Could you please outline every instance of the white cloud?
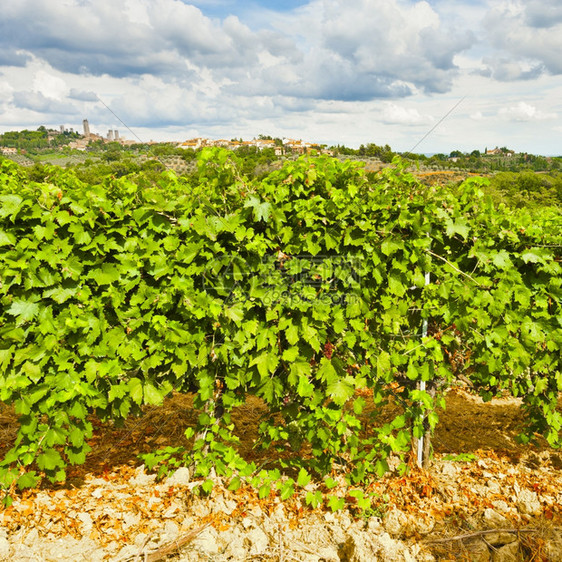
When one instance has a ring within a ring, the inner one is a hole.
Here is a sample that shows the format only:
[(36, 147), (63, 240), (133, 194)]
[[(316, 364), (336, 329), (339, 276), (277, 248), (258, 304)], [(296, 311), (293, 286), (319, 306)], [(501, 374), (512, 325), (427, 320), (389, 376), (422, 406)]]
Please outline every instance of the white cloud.
[(384, 104), (381, 114), (381, 121), (388, 124), (416, 125), (425, 124), (429, 124), (433, 122), (433, 118), (429, 116), (422, 116), (417, 109), (403, 107), (391, 102), (388, 102)]
[(558, 116), (554, 113), (544, 112), (539, 110), (534, 106), (522, 101), (513, 106), (501, 108), (498, 113), (502, 117), (509, 120), (520, 121), (539, 121), (555, 119)]
[(492, 77), (497, 80), (502, 81), (528, 80), (532, 80), (537, 78), (545, 71), (545, 67), (541, 63), (525, 61), (514, 59), (490, 57), (484, 57), (483, 62), (485, 68), (479, 71), (482, 75)]
[(11, 96), (14, 89), (7, 80), (0, 80), (0, 98), (5, 99)]
[(325, 1), (321, 26), (322, 45), (330, 52), (349, 62), (357, 73), (367, 75), (371, 73), (410, 83), (429, 92), (440, 92), (448, 90), (456, 73), (456, 67), (453, 61), (454, 55), (470, 47), (474, 39), (469, 32), (454, 33), (443, 26), (438, 15), (427, 1), (410, 4), (400, 3), (395, 0), (359, 0), (351, 4), (342, 0)]
[(60, 100), (64, 98), (69, 91), (66, 82), (61, 78), (45, 71), (46, 70), (40, 70), (35, 75), (33, 82), (33, 91), (40, 92), (44, 97)]
[[(123, 126), (98, 100), (97, 95), (143, 139), (184, 138), (190, 134), (215, 137), (272, 134), (354, 146), (374, 142), (405, 151), (465, 95), (467, 99), (423, 141), (420, 150), (431, 152), (469, 151), (482, 145), (519, 146), (528, 152), (559, 144), (562, 87), (556, 73), (562, 70), (562, 18), (559, 0), (463, 0), (453, 3), (442, 0), (312, 0), (295, 10), (296, 0), (277, 6), (270, 0), (253, 0), (251, 4), (222, 0), (21, 0), (5, 3), (0, 21), (0, 128), (66, 124), (76, 127), (87, 117), (96, 132)], [(539, 121), (542, 135), (535, 133)]]
[[(191, 79), (184, 61), (213, 73), (217, 82), (227, 78), (230, 83), (229, 92), (260, 95), (279, 91), (285, 95), (329, 99), (358, 100), (410, 95), (414, 87), (430, 92), (444, 92), (450, 88), (457, 70), (453, 60), (455, 55), (470, 46), (472, 39), (469, 33), (455, 33), (443, 28), (438, 15), (428, 3), (423, 1), (409, 5), (397, 0), (359, 0), (352, 4), (342, 0), (313, 0), (307, 8), (283, 16), (273, 28), (254, 31), (233, 15), (218, 20), (207, 17), (199, 8), (179, 0), (88, 0), (69, 0), (65, 6), (40, 0), (21, 0), (4, 13), (0, 29), (0, 46), (20, 49), (45, 61), (58, 70), (75, 74), (109, 75), (121, 77), (151, 74), (165, 77), (172, 82)], [(18, 28), (18, 35), (4, 33), (10, 28)]]
[(125, 14), (128, 21), (133, 24), (139, 24), (152, 27), (150, 17), (148, 11), (148, 7), (147, 3), (141, 0), (124, 0), (123, 7), (123, 13)]
[[(525, 64), (534, 69), (532, 77), (540, 70), (562, 75), (562, 58), (559, 54), (562, 50), (562, 8), (558, 0), (506, 0), (494, 4), (485, 18), (485, 26), (490, 42), (499, 51), (487, 63), (493, 76), (499, 80), (511, 80), (530, 77), (524, 70)], [(517, 64), (521, 70), (517, 72)]]

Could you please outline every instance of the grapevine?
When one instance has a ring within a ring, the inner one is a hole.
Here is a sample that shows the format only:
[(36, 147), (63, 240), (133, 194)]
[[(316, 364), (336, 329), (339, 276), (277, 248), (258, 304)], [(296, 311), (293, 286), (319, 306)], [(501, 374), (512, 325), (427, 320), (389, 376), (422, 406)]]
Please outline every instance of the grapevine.
[[(67, 464), (84, 463), (92, 434), (91, 416), (116, 420), (140, 414), (143, 405), (158, 404), (171, 392), (193, 392), (200, 414), (197, 428), (185, 431), (193, 446), (149, 454), (144, 462), (163, 469), (187, 463), (204, 480), (213, 470), (237, 487), (245, 477), (265, 491), (275, 486), (284, 498), (312, 474), (324, 477), (341, 467), (352, 485), (386, 472), (390, 455), (406, 456), (413, 438), (436, 426), (444, 391), (462, 376), (486, 399), (504, 391), (522, 397), (527, 424), (521, 440), (542, 436), (553, 446), (560, 446), (562, 416), (556, 405), (562, 385), (562, 263), (562, 214), (556, 208), (536, 214), (496, 207), (482, 194), (482, 179), (468, 179), (457, 189), (425, 186), (403, 170), (400, 161), (371, 178), (359, 164), (326, 157), (304, 157), (259, 180), (245, 178), (236, 157), (226, 151), (208, 148), (199, 154), (197, 173), (188, 178), (163, 171), (156, 185), (135, 177), (107, 178), (101, 185), (85, 185), (71, 172), (52, 167), (42, 183), (30, 181), (14, 163), (0, 161), (0, 400), (15, 406), (21, 426), (14, 446), (0, 464), (0, 483), (5, 490), (35, 486), (43, 475), (54, 481), (65, 480)], [(296, 468), (301, 477), (295, 481), (276, 470), (259, 472), (239, 455), (229, 413), (250, 395), (260, 396), (272, 414), (260, 426), (261, 446), (286, 450), (287, 444), (298, 454), (280, 462), (280, 469)], [(390, 402), (401, 404), (393, 421), (381, 424), (376, 415)], [(365, 417), (365, 389), (374, 406), (372, 417)], [(420, 329), (424, 320), (432, 327), (425, 336)]]

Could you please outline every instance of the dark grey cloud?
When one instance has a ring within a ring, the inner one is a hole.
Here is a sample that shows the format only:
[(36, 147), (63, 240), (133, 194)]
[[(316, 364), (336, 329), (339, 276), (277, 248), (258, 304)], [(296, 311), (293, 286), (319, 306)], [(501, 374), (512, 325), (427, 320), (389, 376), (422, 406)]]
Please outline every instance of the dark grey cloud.
[(6, 45), (5, 49), (0, 50), (0, 66), (7, 66), (24, 67), (31, 59), (30, 54), (25, 52), (19, 51)]
[(411, 94), (411, 88), (406, 84), (383, 72), (366, 71), (358, 72), (356, 66), (351, 61), (344, 59), (335, 53), (322, 51), (317, 53), (313, 51), (302, 66), (302, 73), (297, 73), (293, 80), (283, 82), (275, 81), (275, 69), (270, 70), (267, 82), (275, 83), (275, 89), (282, 94), (297, 97), (347, 101), (365, 101), (376, 98), (403, 97)]
[(266, 48), (258, 36), (231, 15), (222, 21), (211, 20), (195, 7), (177, 0), (153, 0), (146, 2), (129, 3), (124, 0), (72, 0), (64, 5), (43, 0), (20, 0), (2, 13), (0, 24), (0, 48), (19, 48), (31, 53), (63, 72), (121, 77), (146, 74), (159, 75), (181, 75), (186, 67), (186, 62), (211, 68), (242, 67), (258, 63), (257, 53)]
[(476, 42), (476, 38), (473, 32), (469, 30), (464, 30), (454, 33), (450, 31), (443, 30), (437, 34), (434, 29), (428, 28), (420, 30), (420, 48), (419, 57), (433, 65), (436, 70), (445, 71), (456, 71), (457, 68), (453, 60), (456, 55), (472, 47)]
[(526, 0), (524, 7), (524, 14), (525, 22), (528, 26), (536, 28), (550, 28), (559, 24), (562, 23), (562, 3), (558, 0)]
[(25, 91), (17, 91), (13, 93), (13, 103), (17, 108), (26, 109), (42, 113), (65, 115), (74, 115), (78, 113), (77, 109), (73, 105), (69, 103), (45, 96), (41, 92)]
[(114, 52), (81, 52), (77, 50), (72, 52), (60, 49), (47, 48), (40, 50), (40, 56), (50, 64), (55, 69), (72, 74), (101, 76), (106, 75), (118, 78), (133, 77), (148, 74), (160, 76), (169, 76), (182, 71), (183, 67), (182, 61), (176, 54), (168, 52), (149, 53), (121, 54)]
[(68, 97), (75, 100), (81, 101), (98, 102), (98, 97), (96, 93), (91, 91), (82, 91), (75, 88), (71, 88)]

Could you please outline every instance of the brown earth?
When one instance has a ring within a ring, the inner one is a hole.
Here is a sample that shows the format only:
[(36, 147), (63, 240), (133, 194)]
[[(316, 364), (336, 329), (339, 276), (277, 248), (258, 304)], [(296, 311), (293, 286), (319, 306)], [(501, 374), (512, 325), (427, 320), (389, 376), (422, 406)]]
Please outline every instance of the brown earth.
[[(161, 407), (149, 407), (142, 418), (127, 420), (122, 428), (97, 422), (92, 444), (93, 449), (84, 465), (71, 468), (65, 486), (43, 485), (41, 489), (18, 494), (12, 506), (0, 512), (0, 560), (165, 560), (167, 555), (175, 560), (316, 560), (484, 560), (562, 560), (562, 454), (543, 445), (523, 446), (514, 441), (522, 422), (518, 401), (508, 397), (486, 403), (462, 390), (449, 392), (434, 439), (435, 457), (429, 472), (413, 469), (404, 477), (394, 472), (368, 486), (375, 498), (371, 512), (362, 516), (352, 507), (333, 513), (324, 508), (310, 509), (299, 495), (283, 503), (274, 493), (262, 500), (252, 488), (230, 493), (219, 478), (210, 497), (200, 498), (191, 493), (194, 485), (182, 471), (159, 484), (142, 467), (137, 454), (182, 443), (184, 427), (196, 423), (190, 396), (175, 395)], [(268, 453), (252, 449), (258, 423), (266, 411), (260, 401), (252, 398), (232, 416), (246, 456), (264, 460)], [(0, 404), (0, 456), (8, 449), (16, 433), (16, 417), (7, 406)], [(310, 484), (310, 491), (322, 489), (320, 484)], [(343, 488), (331, 491), (346, 494)]]

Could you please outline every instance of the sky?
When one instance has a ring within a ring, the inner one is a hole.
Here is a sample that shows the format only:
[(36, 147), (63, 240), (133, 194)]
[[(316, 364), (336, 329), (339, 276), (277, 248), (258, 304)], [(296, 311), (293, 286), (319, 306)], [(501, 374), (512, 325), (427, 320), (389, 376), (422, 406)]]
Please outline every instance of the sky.
[(195, 137), (252, 139), (261, 134), (356, 148), (366, 143), (389, 144), (393, 150), (426, 153), (481, 150), (503, 146), (519, 152), (547, 155), (562, 155), (562, 2), (558, 0), (282, 0), (0, 0), (0, 132), (62, 126), (82, 132), (82, 120), (88, 118), (91, 131), (106, 136), (108, 129), (118, 129), (121, 136), (132, 140), (181, 141)]

